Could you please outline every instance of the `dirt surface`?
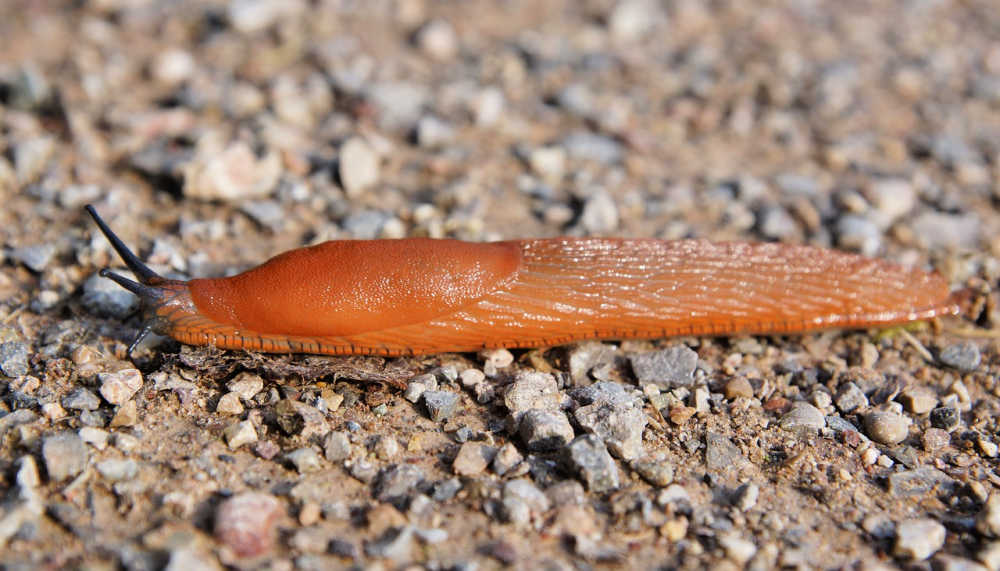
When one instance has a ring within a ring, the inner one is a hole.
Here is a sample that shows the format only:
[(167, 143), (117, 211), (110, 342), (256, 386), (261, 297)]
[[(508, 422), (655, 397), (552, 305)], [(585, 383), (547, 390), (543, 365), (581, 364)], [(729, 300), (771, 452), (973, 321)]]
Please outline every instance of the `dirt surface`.
[(825, 332), (799, 336), (585, 343), (552, 349), (398, 359), (263, 355), (188, 347), (152, 336), (126, 354), (141, 325), (134, 298), (95, 272), (121, 263), (82, 209), (89, 202), (158, 273), (179, 278), (231, 275), (288, 249), (338, 238), (451, 237), (474, 241), (564, 235), (779, 241), (839, 248), (939, 271), (956, 288), (989, 291), (1000, 275), (1000, 14), (991, 0), (868, 2), (425, 1), (43, 2), (5, 0), (0, 31), (0, 559), (10, 569), (372, 568), (485, 569), (691, 568), (1000, 568), (998, 349), (988, 295), (965, 316), (884, 332)]

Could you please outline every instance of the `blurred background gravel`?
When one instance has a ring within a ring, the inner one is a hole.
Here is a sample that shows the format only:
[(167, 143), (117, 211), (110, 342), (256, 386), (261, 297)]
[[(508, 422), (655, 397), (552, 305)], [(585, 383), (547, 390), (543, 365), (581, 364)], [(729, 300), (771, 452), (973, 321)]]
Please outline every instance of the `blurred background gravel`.
[(121, 236), (162, 274), (195, 277), (232, 274), (290, 248), (337, 238), (451, 237), (472, 240), (568, 235), (771, 240), (835, 247), (940, 270), (954, 285), (994, 284), (1000, 275), (1000, 12), (992, 0), (867, 2), (588, 1), (282, 0), (190, 1), (96, 0), (70, 3), (0, 0), (0, 492), (0, 558), (11, 568), (367, 567), (392, 568), (412, 563), (435, 569), (641, 567), (885, 567), (930, 559), (938, 569), (1000, 568), (1000, 499), (988, 501), (997, 485), (997, 346), (987, 335), (965, 340), (966, 321), (906, 334), (828, 333), (795, 338), (589, 344), (553, 350), (384, 361), (225, 355), (163, 343), (141, 347), (133, 366), (124, 350), (137, 328), (134, 297), (94, 273), (118, 260), (81, 210), (92, 202)]

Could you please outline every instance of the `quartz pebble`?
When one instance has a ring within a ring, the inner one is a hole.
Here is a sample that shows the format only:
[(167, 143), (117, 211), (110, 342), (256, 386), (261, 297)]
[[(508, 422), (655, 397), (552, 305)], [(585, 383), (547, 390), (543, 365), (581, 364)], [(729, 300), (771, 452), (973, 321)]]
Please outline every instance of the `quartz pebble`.
[(341, 146), (338, 165), (338, 169), (340, 180), (348, 197), (357, 197), (379, 182), (379, 157), (364, 139), (355, 137), (349, 139)]
[(45, 438), (42, 447), (42, 455), (48, 476), (51, 481), (58, 482), (71, 478), (81, 473), (86, 467), (89, 460), (89, 453), (83, 440), (77, 433), (69, 431), (63, 431)]
[(222, 502), (216, 511), (214, 530), (216, 539), (234, 552), (237, 556), (247, 558), (260, 556), (270, 551), (275, 544), (277, 533), (277, 524), (284, 514), (284, 509), (280, 501), (272, 495), (256, 492), (249, 492), (234, 496)]
[(462, 445), (453, 463), (453, 469), (456, 475), (463, 476), (476, 476), (484, 472), (489, 464), (494, 458), (496, 451), (490, 447), (480, 443), (472, 442), (467, 442)]
[(826, 426), (826, 418), (820, 410), (811, 404), (799, 401), (793, 404), (792, 408), (781, 417), (780, 424), (783, 429), (792, 431), (800, 429), (819, 430)]
[(98, 377), (101, 384), (100, 391), (101, 395), (110, 403), (116, 405), (120, 405), (131, 399), (142, 386), (143, 380), (141, 373), (136, 369), (127, 369), (114, 373), (101, 373)]
[(927, 559), (943, 546), (946, 536), (946, 528), (935, 520), (928, 518), (920, 518), (900, 522), (896, 528), (896, 537), (893, 549), (893, 555), (915, 561), (921, 561)]

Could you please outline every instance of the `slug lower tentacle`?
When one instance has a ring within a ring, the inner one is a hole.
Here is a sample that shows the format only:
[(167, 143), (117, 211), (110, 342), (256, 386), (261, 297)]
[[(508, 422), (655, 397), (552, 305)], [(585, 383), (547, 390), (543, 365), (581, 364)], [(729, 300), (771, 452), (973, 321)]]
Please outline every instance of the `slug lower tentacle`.
[(561, 238), (482, 243), (427, 239), (335, 241), (289, 251), (241, 274), (224, 279), (165, 280), (144, 265), (88, 206), (87, 210), (140, 283), (103, 271), (101, 272), (141, 297), (146, 311), (146, 328), (189, 344), (285, 353), (405, 355), (478, 350), (482, 348), (551, 346), (584, 339), (660, 338), (681, 335), (714, 335), (796, 333), (828, 328), (860, 328), (909, 322), (958, 312), (945, 280), (936, 274), (905, 268), (888, 262), (821, 248), (769, 243), (716, 243), (700, 240), (682, 240)]

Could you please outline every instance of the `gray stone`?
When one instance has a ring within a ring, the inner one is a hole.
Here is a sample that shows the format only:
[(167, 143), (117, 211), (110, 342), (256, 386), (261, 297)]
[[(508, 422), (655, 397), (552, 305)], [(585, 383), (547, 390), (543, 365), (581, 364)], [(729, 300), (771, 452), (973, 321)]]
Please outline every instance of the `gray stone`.
[(424, 107), (429, 102), (430, 92), (425, 86), (414, 83), (392, 81), (375, 83), (368, 86), (367, 93), (368, 100), (374, 105), (380, 128), (391, 130), (412, 128), (420, 117)]
[(867, 397), (861, 389), (853, 382), (847, 382), (840, 386), (835, 398), (834, 402), (838, 409), (844, 414), (850, 414), (860, 410), (863, 410), (869, 406), (869, 402)]
[(658, 3), (651, 0), (624, 0), (615, 4), (607, 19), (608, 29), (613, 38), (622, 42), (630, 42), (637, 41), (653, 30), (656, 25), (665, 19)]
[(551, 508), (549, 498), (529, 480), (521, 479), (508, 481), (503, 487), (501, 505), (504, 518), (509, 522), (520, 525), (525, 525), (530, 523), (532, 516), (537, 516)]
[(424, 404), (431, 419), (436, 422), (441, 422), (453, 416), (457, 410), (460, 400), (459, 394), (448, 391), (425, 391), (423, 395)]
[(841, 247), (858, 252), (866, 256), (875, 256), (882, 247), (882, 233), (876, 224), (867, 218), (856, 215), (845, 215), (838, 220), (836, 226), (837, 242)]
[(57, 254), (57, 248), (55, 244), (51, 243), (38, 244), (14, 248), (9, 253), (10, 258), (22, 263), (34, 272), (39, 273), (43, 272), (50, 264)]
[(943, 546), (946, 538), (946, 530), (944, 526), (935, 520), (928, 518), (908, 519), (896, 525), (896, 537), (893, 549), (894, 556), (916, 561), (926, 560)]
[(29, 362), (30, 352), (29, 347), (26, 343), (19, 341), (10, 341), (0, 344), (0, 370), (5, 375), (9, 377), (19, 377), (27, 374), (29, 370)]
[(410, 525), (397, 528), (390, 528), (375, 540), (365, 544), (365, 552), (369, 557), (385, 558), (398, 563), (406, 562), (412, 560), (412, 552), (414, 545), (414, 532)]
[(889, 411), (875, 411), (865, 415), (865, 427), (867, 435), (877, 442), (888, 445), (894, 445), (903, 441), (908, 435), (910, 426), (912, 422), (909, 417)]
[(418, 122), (416, 129), (416, 139), (419, 146), (425, 148), (431, 149), (441, 147), (452, 141), (455, 136), (455, 129), (451, 124), (439, 118), (429, 115), (421, 118)]
[(564, 450), (564, 457), (567, 464), (572, 471), (577, 474), (590, 491), (600, 493), (617, 489), (620, 485), (618, 469), (603, 442), (597, 437), (593, 435), (583, 435), (572, 441)]
[(902, 497), (921, 495), (936, 489), (943, 493), (951, 493), (957, 485), (955, 481), (945, 473), (930, 467), (922, 467), (901, 472), (896, 472), (890, 475), (888, 481), (888, 490), (891, 495)]
[(729, 477), (737, 476), (739, 472), (752, 466), (750, 462), (733, 442), (724, 436), (714, 432), (708, 432), (705, 438), (706, 452), (705, 450), (706, 468), (710, 472)]
[(931, 427), (925, 430), (922, 436), (922, 441), (923, 449), (927, 452), (934, 452), (943, 448), (950, 444), (950, 435), (948, 431), (938, 428)]
[(502, 476), (519, 465), (523, 461), (523, 457), (515, 445), (509, 442), (500, 447), (493, 459), (492, 466), (493, 471), (499, 476)]
[(246, 444), (257, 442), (258, 435), (252, 422), (248, 420), (244, 421), (232, 423), (223, 430), (223, 435), (230, 449), (234, 450)]
[(466, 442), (461, 447), (453, 463), (453, 469), (455, 473), (460, 476), (476, 476), (484, 472), (488, 465), (494, 458), (496, 454), (496, 450), (492, 447), (478, 442)]
[(733, 499), (733, 505), (741, 511), (747, 511), (755, 506), (759, 497), (760, 489), (758, 485), (753, 483), (748, 483), (742, 485), (737, 489)]
[(574, 438), (574, 431), (568, 419), (564, 413), (558, 410), (530, 409), (523, 414), (520, 424), (519, 432), (529, 450), (541, 452), (559, 450)]
[(674, 479), (674, 467), (663, 456), (658, 457), (645, 457), (637, 459), (631, 463), (631, 468), (637, 472), (643, 479), (652, 485), (660, 487), (665, 487), (671, 484)]
[(610, 233), (617, 229), (619, 222), (619, 213), (615, 202), (607, 192), (599, 191), (588, 197), (584, 204), (580, 219), (580, 224), (589, 234), (600, 235)]
[(108, 279), (101, 277), (96, 271), (84, 283), (81, 301), (86, 309), (95, 314), (113, 317), (117, 319), (122, 319), (134, 313), (139, 307), (140, 300), (137, 296)]
[(100, 388), (100, 392), (107, 402), (116, 405), (121, 405), (132, 398), (138, 390), (142, 387), (143, 381), (141, 373), (136, 369), (126, 369), (113, 373), (102, 373), (98, 375), (98, 379), (101, 384)]
[(303, 447), (290, 452), (285, 455), (285, 458), (292, 463), (300, 474), (304, 474), (318, 471), (322, 469), (322, 465), (319, 454), (312, 447)]
[(968, 341), (950, 345), (944, 348), (940, 353), (939, 357), (942, 363), (949, 366), (964, 372), (970, 372), (976, 370), (979, 366), (981, 362), (981, 354), (978, 346), (972, 342)]
[(228, 390), (239, 395), (243, 401), (248, 401), (261, 391), (264, 385), (263, 379), (258, 375), (248, 372), (244, 372), (239, 374), (227, 383)]
[(336, 431), (328, 434), (324, 441), (324, 457), (331, 462), (340, 462), (347, 459), (351, 456), (351, 443), (347, 433), (342, 431)]
[(960, 414), (956, 408), (949, 406), (944, 406), (933, 409), (930, 413), (929, 419), (933, 427), (945, 430), (950, 432), (958, 427), (961, 421)]
[(640, 457), (644, 452), (642, 440), (643, 432), (648, 421), (646, 414), (641, 409), (606, 403), (596, 403), (578, 408), (574, 413), (574, 417), (579, 425), (585, 432), (597, 435), (605, 442), (611, 453), (622, 460), (629, 461)]
[(642, 407), (642, 398), (631, 388), (620, 383), (607, 381), (600, 381), (591, 385), (575, 388), (570, 392), (570, 396), (583, 405), (604, 404), (625, 408)]
[(95, 467), (102, 477), (113, 482), (130, 480), (135, 478), (138, 475), (139, 467), (136, 461), (131, 459), (108, 459), (97, 463)]
[(560, 410), (563, 398), (559, 391), (557, 382), (553, 376), (547, 373), (535, 372), (521, 372), (515, 377), (515, 381), (508, 386), (504, 393), (504, 403), (510, 412), (515, 422), (519, 422), (525, 411), (532, 409), (555, 411)]
[(624, 155), (621, 145), (612, 138), (587, 131), (576, 131), (563, 138), (562, 145), (566, 150), (569, 156), (575, 159), (596, 162), (604, 164), (619, 163)]
[(764, 209), (760, 216), (759, 226), (761, 234), (765, 237), (771, 239), (782, 239), (794, 237), (799, 231), (799, 227), (795, 219), (790, 215), (786, 209), (780, 206), (771, 206)]
[(421, 374), (407, 381), (407, 387), (404, 393), (404, 398), (413, 403), (417, 403), (426, 391), (431, 390), (437, 390), (438, 386), (437, 378), (431, 374)]
[(424, 482), (424, 472), (419, 468), (409, 464), (396, 464), (382, 470), (378, 475), (374, 483), (374, 495), (379, 501), (388, 502), (396, 502), (407, 497), (412, 494), (417, 492), (417, 487)]
[(816, 179), (807, 175), (803, 175), (794, 173), (781, 173), (775, 179), (775, 183), (783, 193), (790, 194), (796, 194), (810, 196), (816, 195), (820, 190), (820, 184)]
[(439, 482), (434, 485), (432, 498), (436, 501), (446, 501), (451, 499), (462, 489), (462, 480), (456, 477), (445, 480)]
[(971, 250), (976, 248), (979, 240), (979, 221), (975, 214), (949, 214), (930, 211), (918, 216), (911, 224), (915, 237), (926, 247), (931, 250), (955, 250), (960, 249)]
[(805, 429), (808, 430), (820, 430), (826, 426), (826, 419), (823, 413), (816, 407), (806, 402), (798, 401), (793, 404), (791, 409), (781, 417), (780, 422), (781, 428), (786, 430), (793, 431)]
[(458, 49), (458, 39), (454, 28), (447, 20), (435, 19), (428, 22), (419, 29), (414, 38), (416, 43), (422, 51), (432, 58), (441, 61), (449, 60), (454, 57)]
[(909, 180), (894, 178), (878, 179), (871, 183), (865, 191), (865, 195), (881, 216), (885, 222), (884, 227), (887, 227), (904, 215), (908, 214), (917, 204), (917, 191)]
[(219, 400), (216, 405), (215, 411), (220, 414), (235, 415), (243, 414), (244, 410), (239, 394), (235, 392), (230, 392), (223, 395)]
[(89, 458), (89, 454), (85, 444), (76, 432), (68, 431), (63, 431), (45, 438), (42, 448), (42, 454), (50, 481), (59, 482), (78, 475), (86, 468)]
[(691, 385), (695, 379), (693, 375), (698, 363), (698, 354), (685, 345), (677, 345), (660, 351), (631, 355), (629, 359), (640, 386), (648, 384), (655, 384), (662, 387), (671, 388)]

